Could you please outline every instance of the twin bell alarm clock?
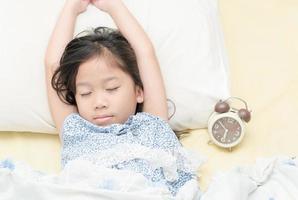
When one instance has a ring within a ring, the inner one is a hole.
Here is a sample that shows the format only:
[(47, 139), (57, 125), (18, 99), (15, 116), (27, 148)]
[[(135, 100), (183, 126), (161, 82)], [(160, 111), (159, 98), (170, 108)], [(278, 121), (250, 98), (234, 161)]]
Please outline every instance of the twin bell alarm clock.
[[(217, 102), (214, 108), (214, 112), (210, 116), (208, 120), (208, 130), (210, 137), (210, 141), (207, 143), (211, 144), (213, 143), (221, 147), (225, 148), (229, 148), (231, 152), (233, 147), (239, 144), (242, 140), (245, 134), (245, 123), (249, 122), (251, 118), (251, 111), (248, 110), (247, 103), (243, 100), (237, 97), (230, 97), (223, 101), (221, 100)], [(229, 100), (239, 100), (245, 104), (245, 108), (236, 109), (230, 106)]]

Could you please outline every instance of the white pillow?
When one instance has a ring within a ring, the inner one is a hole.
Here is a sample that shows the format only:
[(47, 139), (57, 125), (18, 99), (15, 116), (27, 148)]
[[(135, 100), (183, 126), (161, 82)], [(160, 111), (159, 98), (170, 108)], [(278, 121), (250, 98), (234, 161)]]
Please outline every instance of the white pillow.
[[(176, 103), (176, 113), (170, 121), (171, 127), (175, 130), (206, 128), (208, 118), (217, 99), (229, 97), (229, 88), (228, 67), (218, 15), (217, 0), (186, 0), (182, 2), (178, 0), (124, 0), (125, 3), (141, 24), (153, 42), (160, 64), (165, 83), (168, 98)], [(48, 106), (43, 62), (46, 46), (51, 33), (64, 2), (60, 0), (42, 1), (26, 0), (28, 1), (9, 1), (1, 3), (0, 12), (0, 40), (1, 44), (0, 53), (1, 66), (0, 127), (0, 131), (26, 131), (48, 133), (57, 133)], [(116, 27), (111, 18), (105, 13), (98, 10), (94, 6), (89, 6), (87, 11), (78, 17), (75, 32), (77, 34), (87, 28), (102, 26)], [(174, 107), (169, 108), (170, 115)]]

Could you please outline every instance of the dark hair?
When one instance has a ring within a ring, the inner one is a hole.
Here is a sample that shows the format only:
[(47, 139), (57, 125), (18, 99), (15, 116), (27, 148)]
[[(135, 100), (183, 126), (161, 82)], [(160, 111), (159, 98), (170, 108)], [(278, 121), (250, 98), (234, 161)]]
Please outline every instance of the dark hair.
[[(97, 28), (81, 32), (77, 35), (88, 33), (84, 36), (76, 37), (68, 43), (61, 57), (59, 66), (54, 73), (51, 82), (53, 88), (61, 100), (67, 104), (77, 106), (75, 97), (76, 91), (76, 85), (75, 87), (77, 73), (80, 65), (93, 57), (103, 56), (105, 52), (114, 56), (110, 56), (118, 65), (122, 70), (132, 77), (133, 80), (136, 85), (143, 89), (143, 85), (140, 77), (136, 59), (136, 56), (134, 51), (125, 37), (118, 30), (106, 27), (97, 27)], [(141, 112), (143, 105), (138, 103), (136, 108), (136, 112)]]

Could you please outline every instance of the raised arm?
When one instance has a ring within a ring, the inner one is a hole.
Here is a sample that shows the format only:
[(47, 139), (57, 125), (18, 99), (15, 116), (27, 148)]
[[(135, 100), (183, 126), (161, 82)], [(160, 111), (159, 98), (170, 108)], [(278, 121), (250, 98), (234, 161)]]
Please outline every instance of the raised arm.
[(54, 71), (58, 68), (60, 59), (65, 48), (69, 41), (73, 38), (75, 22), (77, 17), (80, 13), (85, 11), (90, 1), (88, 0), (66, 0), (64, 5), (59, 16), (53, 31), (49, 40), (48, 46), (46, 51), (44, 60), (45, 62), (45, 71), (47, 92), (48, 100), (50, 111), (56, 127), (59, 133), (61, 140), (61, 130), (65, 117), (71, 113), (78, 112), (76, 106), (66, 104), (60, 100), (55, 90), (52, 88), (51, 81)]
[(45, 63), (47, 67), (51, 67), (54, 71), (55, 70), (59, 63), (59, 61), (65, 48), (69, 41), (73, 39), (74, 29), (75, 24), (77, 16), (81, 13), (85, 11), (90, 1), (91, 0), (66, 0), (64, 5), (57, 20), (56, 24), (50, 38), (46, 52), (45, 57)]
[(166, 95), (165, 88), (161, 72), (154, 48), (149, 38), (141, 26), (127, 8), (124, 3), (120, 0), (93, 0), (92, 3), (98, 8), (103, 11), (107, 12), (112, 18), (120, 31), (126, 39), (127, 39), (134, 50), (136, 55), (141, 78), (143, 83), (144, 91), (144, 100), (143, 111), (156, 115), (162, 118), (167, 121), (168, 119), (168, 115)]

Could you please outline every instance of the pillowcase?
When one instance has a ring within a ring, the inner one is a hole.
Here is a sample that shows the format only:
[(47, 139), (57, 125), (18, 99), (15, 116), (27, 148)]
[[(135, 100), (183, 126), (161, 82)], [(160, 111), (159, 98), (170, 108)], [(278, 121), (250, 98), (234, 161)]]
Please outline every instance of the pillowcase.
[[(168, 98), (175, 103), (175, 113), (169, 122), (171, 127), (177, 131), (188, 129), (206, 128), (208, 118), (213, 109), (214, 104), (221, 98), (227, 98), (229, 94), (229, 88), (228, 66), (221, 28), (218, 17), (217, 0), (188, 0), (183, 2), (176, 0), (124, 0), (125, 4), (141, 24), (153, 42), (163, 75)], [(1, 80), (0, 131), (23, 131), (47, 133), (57, 133), (49, 109), (47, 100), (43, 60), (48, 40), (64, 2), (59, 0), (45, 1), (28, 0), (24, 2), (7, 1), (0, 7), (0, 25), (5, 28), (0, 33), (0, 38), (2, 46), (0, 50), (1, 68)], [(109, 15), (90, 5), (86, 12), (78, 17), (75, 29), (75, 36), (83, 30), (101, 26), (116, 27)], [(169, 103), (169, 115), (173, 114), (174, 108), (173, 103)]]

